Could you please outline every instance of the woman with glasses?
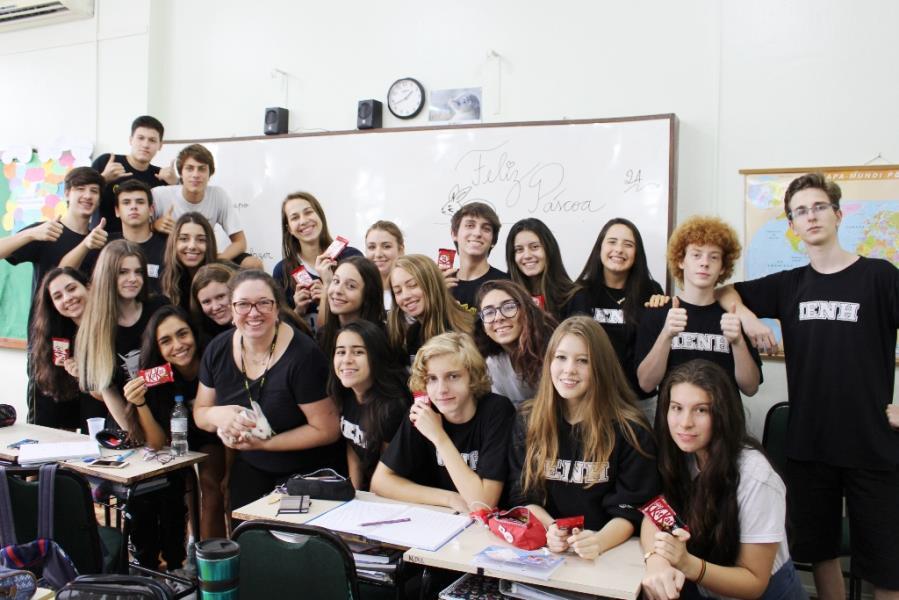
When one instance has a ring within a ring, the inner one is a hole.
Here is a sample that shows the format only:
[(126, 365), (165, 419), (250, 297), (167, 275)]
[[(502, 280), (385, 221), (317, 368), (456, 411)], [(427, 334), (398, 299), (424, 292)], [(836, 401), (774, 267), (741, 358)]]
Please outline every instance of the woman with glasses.
[(542, 299), (545, 310), (558, 321), (577, 314), (587, 314), (592, 312), (587, 291), (580, 285), (572, 282), (564, 266), (556, 238), (550, 230), (540, 219), (526, 218), (515, 223), (508, 234), (506, 244), (506, 261), (511, 279), (525, 287), (533, 297)]
[(189, 212), (182, 215), (176, 222), (172, 233), (168, 236), (165, 253), (165, 268), (161, 282), (163, 293), (173, 304), (180, 306), (186, 310), (190, 310), (191, 286), (193, 278), (200, 267), (217, 261), (217, 250), (216, 239), (211, 225), (203, 215), (197, 212)]
[(492, 382), (492, 391), (510, 399), (516, 407), (524, 401), (533, 397), (539, 378), (547, 343), (557, 323), (552, 316), (540, 309), (534, 302), (526, 289), (519, 284), (509, 280), (494, 280), (481, 285), (477, 298), (477, 304), (480, 309), (474, 337), (479, 350), (485, 359)]
[[(248, 270), (237, 273), (229, 283), (235, 329), (219, 336), (208, 346), (202, 358), (194, 416), (199, 427), (211, 432), (218, 432), (227, 446), (237, 451), (231, 470), (230, 482), (231, 506), (238, 507), (253, 501), (266, 494), (294, 473), (308, 473), (323, 467), (336, 467), (341, 470), (344, 463), (343, 445), (339, 443), (339, 412), (326, 390), (329, 369), (326, 358), (313, 340), (279, 318), (279, 310), (283, 303), (282, 289), (270, 275), (258, 270)], [(251, 401), (257, 404), (272, 430), (273, 436), (265, 440), (253, 433), (257, 420), (251, 411)]]
[[(603, 552), (622, 543), (638, 531), (642, 516), (636, 509), (658, 493), (658, 474), (654, 457), (655, 446), (649, 424), (634, 404), (634, 397), (607, 336), (601, 326), (587, 316), (567, 318), (555, 331), (549, 342), (536, 396), (522, 405), (512, 437), (512, 445), (509, 455), (512, 486), (511, 502), (527, 505), (547, 529), (547, 547), (554, 552), (574, 551), (580, 557), (591, 560)], [(556, 518), (584, 516), (584, 528), (565, 529), (557, 526)]]
[(390, 276), (394, 308), (388, 316), (388, 333), (392, 347), (402, 350), (403, 355), (409, 357), (410, 365), (420, 347), (434, 336), (450, 331), (472, 334), (474, 327), (474, 317), (454, 299), (446, 287), (443, 275), (434, 261), (425, 255), (413, 254), (398, 257)]

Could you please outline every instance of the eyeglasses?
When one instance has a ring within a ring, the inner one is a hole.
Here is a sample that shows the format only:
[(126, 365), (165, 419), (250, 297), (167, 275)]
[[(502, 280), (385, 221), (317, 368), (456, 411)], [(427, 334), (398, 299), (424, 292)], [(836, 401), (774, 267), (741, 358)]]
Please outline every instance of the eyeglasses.
[(248, 315), (253, 308), (255, 308), (259, 314), (270, 314), (274, 309), (276, 302), (271, 299), (263, 299), (256, 302), (242, 301), (233, 302), (232, 305), (233, 310), (239, 315), (243, 316)]
[(794, 209), (796, 210), (789, 211), (788, 216), (791, 220), (795, 218), (803, 218), (807, 216), (811, 213), (818, 215), (830, 209), (836, 210), (837, 208), (833, 203), (816, 203), (809, 207), (801, 207)]
[(143, 457), (144, 461), (156, 461), (163, 465), (164, 465), (172, 461), (175, 457), (170, 452), (164, 451), (156, 451), (148, 448), (144, 450)]
[(507, 300), (498, 307), (494, 307), (490, 306), (483, 309), (478, 313), (481, 319), (485, 323), (492, 323), (500, 312), (505, 318), (512, 318), (516, 316), (520, 306), (518, 302), (514, 300)]

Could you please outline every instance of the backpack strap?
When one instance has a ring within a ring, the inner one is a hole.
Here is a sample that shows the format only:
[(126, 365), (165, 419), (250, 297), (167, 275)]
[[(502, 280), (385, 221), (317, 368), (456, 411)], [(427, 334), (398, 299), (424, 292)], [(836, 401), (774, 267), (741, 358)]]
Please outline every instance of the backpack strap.
[(53, 463), (42, 465), (39, 470), (38, 491), (39, 499), (37, 537), (47, 539), (53, 539), (54, 519), (54, 502), (55, 480), (57, 465)]
[(14, 525), (10, 494), (8, 485), (6, 469), (0, 465), (0, 546), (15, 545), (17, 542)]

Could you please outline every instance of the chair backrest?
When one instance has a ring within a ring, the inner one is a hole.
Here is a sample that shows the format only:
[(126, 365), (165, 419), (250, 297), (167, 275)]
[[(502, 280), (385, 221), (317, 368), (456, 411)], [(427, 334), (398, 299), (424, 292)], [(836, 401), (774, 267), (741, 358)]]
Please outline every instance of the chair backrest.
[[(332, 532), (315, 526), (282, 523), (266, 520), (245, 521), (234, 530), (232, 538), (240, 545), (240, 600), (268, 599), (272, 597), (274, 584), (280, 592), (298, 593), (300, 597), (318, 600), (358, 600), (360, 596), (354, 561), (351, 553), (344, 542)], [(289, 535), (277, 538), (273, 533)]]
[[(53, 538), (69, 556), (79, 573), (101, 573), (103, 569), (103, 559), (96, 517), (94, 513), (89, 484), (80, 474), (64, 469), (57, 469), (54, 496), (54, 525)], [(26, 481), (25, 476), (38, 473), (34, 468), (8, 468), (7, 473), (15, 529), (18, 541), (27, 541), (37, 538), (38, 504), (38, 481)]]
[(765, 421), (762, 444), (771, 463), (779, 473), (783, 473), (786, 463), (786, 452), (787, 432), (789, 417), (789, 403), (781, 402), (772, 406), (767, 413)]

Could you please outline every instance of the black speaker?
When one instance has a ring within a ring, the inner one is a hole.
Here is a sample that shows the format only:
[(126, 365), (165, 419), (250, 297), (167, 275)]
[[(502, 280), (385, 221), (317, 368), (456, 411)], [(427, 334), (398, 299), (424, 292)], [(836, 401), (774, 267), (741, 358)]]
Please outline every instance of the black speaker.
[(357, 119), (357, 128), (360, 129), (382, 128), (382, 102), (372, 99), (360, 100), (358, 104)]
[(288, 117), (289, 113), (288, 109), (279, 107), (271, 107), (266, 109), (265, 113), (264, 128), (265, 135), (273, 135), (284, 134), (288, 132)]

